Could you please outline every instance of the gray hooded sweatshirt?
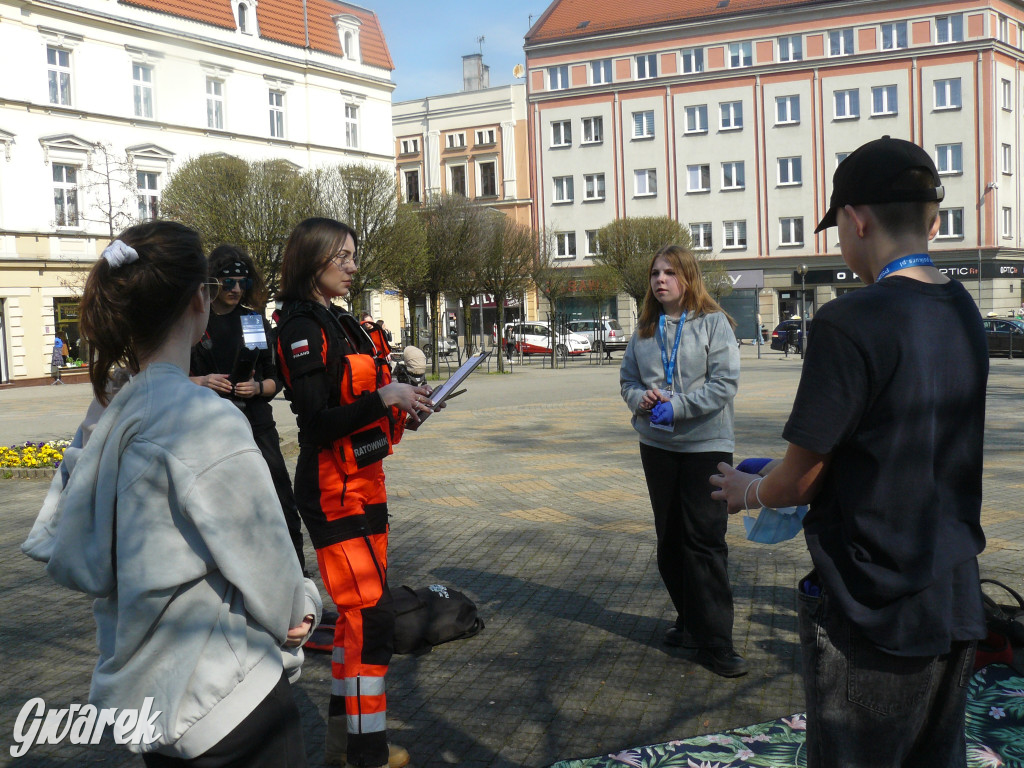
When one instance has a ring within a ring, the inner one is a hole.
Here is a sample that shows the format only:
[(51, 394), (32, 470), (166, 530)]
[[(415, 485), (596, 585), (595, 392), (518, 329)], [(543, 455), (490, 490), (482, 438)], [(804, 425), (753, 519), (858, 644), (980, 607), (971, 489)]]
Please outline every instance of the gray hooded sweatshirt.
[[(725, 313), (714, 312), (685, 319), (682, 331), (672, 381), (673, 430), (665, 431), (651, 427), (649, 412), (640, 410), (639, 405), (645, 391), (667, 389), (658, 329), (651, 338), (641, 338), (635, 331), (623, 356), (620, 371), (621, 394), (632, 414), (632, 423), (641, 443), (666, 450), (686, 453), (734, 451), (733, 401), (738, 388), (740, 362), (737, 342)], [(677, 321), (666, 318), (667, 355), (670, 359), (677, 328)]]
[(142, 709), (145, 697), (152, 697), (158, 738), (154, 743), (129, 746), (132, 751), (155, 751), (187, 758), (198, 756), (220, 741), (264, 699), (283, 675), (282, 649), (289, 627), (298, 626), (311, 607), (270, 476), (243, 413), (209, 389), (197, 386), (174, 364), (153, 364), (127, 384), (111, 401), (82, 450), (68, 450), (62, 470), (67, 482), (57, 498), (53, 491), (22, 550), (47, 564), (47, 571), (59, 584), (93, 596), (99, 658), (92, 677), (90, 702), (99, 708)]

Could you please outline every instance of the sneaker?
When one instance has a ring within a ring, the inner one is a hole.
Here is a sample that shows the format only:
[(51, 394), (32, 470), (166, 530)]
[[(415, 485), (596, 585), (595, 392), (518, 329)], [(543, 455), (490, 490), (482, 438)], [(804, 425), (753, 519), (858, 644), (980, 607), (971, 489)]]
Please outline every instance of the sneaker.
[(747, 674), (749, 670), (747, 662), (730, 647), (715, 647), (713, 648), (701, 648), (694, 658), (695, 662), (721, 676), (729, 678), (742, 676)]

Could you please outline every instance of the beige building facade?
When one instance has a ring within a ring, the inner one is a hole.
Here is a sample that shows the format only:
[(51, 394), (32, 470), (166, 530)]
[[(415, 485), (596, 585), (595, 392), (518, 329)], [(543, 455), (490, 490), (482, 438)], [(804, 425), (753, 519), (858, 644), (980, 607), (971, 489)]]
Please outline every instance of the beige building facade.
[(886, 134), (920, 143), (935, 159), (946, 190), (939, 235), (931, 245), (937, 264), (972, 291), (983, 313), (1009, 315), (1023, 307), (1024, 257), (1021, 211), (1024, 129), (1024, 9), (1013, 3), (830, 2), (813, 4), (735, 0), (703, 8), (680, 0), (665, 0), (638, 12), (606, 1), (583, 5), (555, 0), (526, 36), (527, 94), (535, 225), (558, 232), (559, 255), (567, 267), (592, 266), (598, 229), (619, 217), (671, 216), (689, 227), (695, 249), (724, 263), (735, 290), (725, 303), (740, 322), (739, 337), (751, 338), (757, 313), (769, 324), (814, 308), (861, 284), (842, 262), (834, 228), (815, 236), (814, 227), (827, 208), (833, 172), (839, 161), (861, 144)]

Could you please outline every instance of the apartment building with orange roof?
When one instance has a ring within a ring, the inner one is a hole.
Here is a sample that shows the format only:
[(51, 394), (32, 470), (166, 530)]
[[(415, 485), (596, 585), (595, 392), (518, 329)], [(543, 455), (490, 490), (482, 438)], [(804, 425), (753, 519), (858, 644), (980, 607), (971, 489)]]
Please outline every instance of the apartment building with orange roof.
[[(45, 379), (55, 334), (70, 344), (72, 357), (80, 357), (76, 304), (85, 274), (109, 240), (108, 208), (140, 220), (159, 215), (161, 190), (177, 165), (199, 154), (224, 153), (249, 160), (282, 159), (301, 169), (364, 161), (394, 167), (390, 130), (393, 63), (377, 15), (358, 5), (327, 0), (0, 0), (0, 193), (0, 385)], [(131, 171), (106, 195), (102, 166), (111, 157)]]
[[(696, 249), (725, 263), (734, 292), (723, 302), (739, 321), (738, 337), (752, 339), (757, 313), (770, 328), (781, 319), (806, 312), (861, 284), (841, 260), (834, 228), (815, 236), (814, 227), (827, 208), (835, 165), (860, 144), (887, 134), (923, 145), (937, 162), (946, 191), (939, 234), (932, 245), (937, 264), (972, 290), (983, 314), (1010, 315), (1024, 307), (1024, 236), (1021, 219), (1024, 80), (1024, 6), (1000, 0), (962, 1), (652, 0), (640, 8), (606, 0), (555, 0), (525, 36), (534, 225), (555, 233), (561, 263), (584, 273), (593, 264), (599, 228), (620, 217), (669, 216), (688, 226)], [(636, 308), (622, 295), (609, 309), (628, 323)]]

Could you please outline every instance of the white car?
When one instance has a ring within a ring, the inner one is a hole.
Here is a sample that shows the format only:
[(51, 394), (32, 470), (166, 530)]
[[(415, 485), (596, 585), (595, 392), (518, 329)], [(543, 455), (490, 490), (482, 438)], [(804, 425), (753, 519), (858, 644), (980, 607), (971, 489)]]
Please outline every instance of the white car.
[(605, 318), (599, 321), (589, 320), (575, 320), (567, 322), (569, 330), (584, 336), (589, 339), (593, 348), (598, 352), (603, 348), (608, 351), (620, 351), (626, 348), (629, 338), (617, 320)]
[[(550, 354), (552, 350), (552, 333), (548, 323), (537, 321), (535, 322), (519, 322), (506, 324), (504, 328), (504, 336), (507, 353), (519, 352), (525, 355), (540, 354)], [(591, 351), (590, 341), (583, 335), (564, 330), (555, 332), (554, 343), (554, 351), (562, 357), (582, 355)]]

